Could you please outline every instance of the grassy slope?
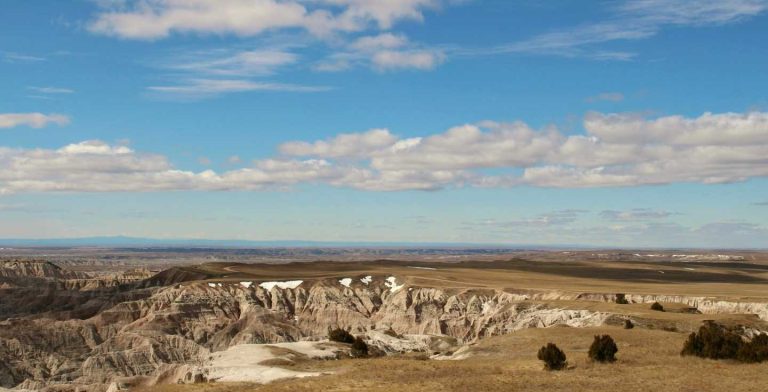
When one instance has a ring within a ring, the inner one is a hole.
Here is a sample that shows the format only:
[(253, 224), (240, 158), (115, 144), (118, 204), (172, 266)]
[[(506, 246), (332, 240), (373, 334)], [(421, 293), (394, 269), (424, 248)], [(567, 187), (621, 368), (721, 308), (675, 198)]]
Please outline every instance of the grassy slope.
[[(333, 374), (315, 378), (281, 381), (263, 386), (240, 384), (167, 385), (154, 387), (150, 391), (209, 392), (249, 391), (489, 391), (764, 391), (768, 390), (768, 363), (749, 365), (678, 356), (687, 333), (663, 331), (663, 327), (672, 324), (685, 327), (677, 330), (694, 329), (703, 319), (714, 319), (731, 324), (766, 324), (749, 315), (698, 315), (673, 312), (680, 305), (664, 304), (671, 312), (651, 312), (646, 304), (621, 305), (584, 301), (553, 301), (547, 303), (554, 307), (615, 312), (644, 320), (644, 325), (654, 329), (638, 327), (630, 330), (609, 326), (582, 329), (568, 328), (529, 329), (502, 336), (485, 339), (472, 347), (473, 356), (465, 360), (448, 361), (420, 360), (411, 355), (361, 360), (311, 361), (296, 364), (291, 368), (329, 372)], [(288, 279), (307, 280), (344, 277), (396, 275), (416, 286), (455, 288), (479, 287), (516, 290), (535, 289), (584, 292), (698, 295), (768, 301), (768, 269), (764, 260), (749, 266), (718, 264), (674, 263), (670, 265), (606, 261), (536, 262), (514, 260), (505, 262), (478, 265), (424, 264), (416, 262), (326, 263), (275, 265), (214, 264), (204, 266), (205, 272), (223, 279), (281, 280)], [(610, 365), (593, 364), (587, 360), (587, 351), (593, 335), (608, 332), (619, 344), (618, 362)], [(561, 372), (545, 372), (536, 357), (538, 347), (553, 341), (566, 351), (571, 368)], [(436, 271), (409, 268), (414, 265), (436, 267)]]
[[(167, 392), (230, 391), (262, 391), (266, 392), (317, 391), (536, 391), (764, 391), (768, 382), (768, 363), (749, 365), (678, 356), (679, 350), (686, 336), (680, 333), (640, 329), (627, 330), (611, 327), (577, 329), (564, 328), (528, 329), (508, 335), (485, 339), (472, 348), (473, 356), (469, 359), (454, 361), (421, 360), (406, 356), (359, 360), (315, 361), (300, 367), (335, 372), (330, 375), (314, 378), (279, 381), (265, 386), (240, 384), (170, 385), (156, 387), (150, 390)], [(594, 334), (608, 333), (615, 338), (619, 347), (618, 362), (606, 365), (590, 363), (586, 354)], [(535, 358), (537, 349), (548, 342), (555, 342), (567, 353), (570, 369), (559, 372), (542, 371), (542, 363)]]

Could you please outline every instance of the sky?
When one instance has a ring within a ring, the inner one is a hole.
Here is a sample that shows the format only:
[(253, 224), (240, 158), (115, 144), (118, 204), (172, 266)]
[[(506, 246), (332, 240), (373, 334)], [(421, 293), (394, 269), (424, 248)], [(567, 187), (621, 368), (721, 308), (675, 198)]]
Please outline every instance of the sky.
[(284, 240), (664, 247), (768, 248), (768, 0), (548, 0), (3, 0), (0, 15), (0, 238), (60, 238), (123, 236), (170, 239)]

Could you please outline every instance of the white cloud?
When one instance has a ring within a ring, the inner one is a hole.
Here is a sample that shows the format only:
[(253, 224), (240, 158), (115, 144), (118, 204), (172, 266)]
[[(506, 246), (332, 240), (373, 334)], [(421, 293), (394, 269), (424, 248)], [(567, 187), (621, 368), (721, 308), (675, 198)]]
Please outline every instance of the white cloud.
[(621, 211), (617, 210), (605, 210), (600, 212), (600, 216), (605, 219), (615, 221), (643, 221), (664, 219), (674, 215), (674, 213), (661, 210), (655, 210), (644, 208), (637, 208), (635, 209)]
[(4, 62), (9, 63), (37, 63), (42, 62), (47, 60), (43, 57), (24, 54), (12, 52), (4, 52), (0, 51), (0, 56)]
[(559, 210), (537, 215), (531, 218), (508, 220), (489, 219), (478, 221), (463, 222), (463, 225), (469, 228), (514, 229), (518, 229), (543, 228), (555, 226), (563, 226), (571, 224), (577, 221), (581, 215), (588, 211), (575, 209), (567, 209), (563, 210)]
[[(258, 160), (250, 167), (218, 173), (212, 171), (194, 172), (174, 169), (164, 156), (137, 152), (123, 145), (113, 146), (96, 141), (73, 144), (54, 150), (0, 149), (0, 187), (4, 192), (59, 191), (225, 190), (241, 190), (279, 188), (301, 183), (318, 183), (376, 191), (411, 190), (433, 190), (452, 187), (506, 187), (523, 185), (545, 187), (616, 187), (687, 182), (702, 183), (727, 183), (768, 176), (768, 113), (706, 114), (693, 118), (674, 116), (643, 118), (635, 115), (590, 113), (584, 118), (587, 134), (567, 136), (552, 127), (536, 130), (521, 122), (508, 124), (488, 122), (458, 126), (441, 133), (421, 137), (401, 138), (382, 128), (360, 133), (349, 133), (318, 141), (293, 141), (279, 145), (280, 158)], [(602, 217), (616, 221), (661, 219), (670, 213), (663, 211), (633, 210), (629, 211), (605, 211)], [(537, 217), (530, 222), (551, 221), (549, 217)]]
[(42, 94), (70, 94), (74, 93), (74, 90), (68, 88), (54, 87), (28, 87), (29, 90)]
[(768, 113), (751, 112), (749, 113), (729, 113), (719, 114), (705, 113), (701, 116), (693, 119), (680, 116), (668, 116), (649, 121), (640, 116), (631, 114), (616, 114), (606, 115), (598, 113), (591, 113), (587, 115), (584, 124), (587, 131), (607, 143), (626, 144), (651, 143), (669, 145), (707, 146), (715, 145), (719, 146), (768, 144)]
[(269, 75), (275, 72), (276, 68), (295, 63), (298, 58), (297, 54), (277, 49), (264, 49), (262, 50), (252, 50), (230, 53), (221, 50), (198, 55), (190, 61), (167, 65), (171, 69), (212, 75), (237, 76)]
[[(390, 172), (427, 173), (438, 171), (451, 173), (461, 179), (461, 184), (488, 187), (527, 185), (550, 187), (588, 187), (629, 186), (683, 182), (716, 183), (742, 181), (750, 178), (768, 176), (768, 125), (765, 113), (727, 114), (705, 114), (695, 118), (669, 116), (651, 119), (626, 114), (610, 115), (591, 113), (586, 116), (584, 125), (589, 134), (566, 136), (551, 127), (536, 131), (523, 123), (502, 124), (490, 122), (454, 127), (443, 133), (419, 138), (403, 139), (385, 138), (376, 144), (364, 143), (364, 134), (343, 135), (343, 150), (332, 141), (287, 143), (284, 151), (295, 155), (370, 160), (369, 168), (385, 176)], [(482, 175), (476, 170), (486, 168), (519, 170), (521, 174)]]
[(213, 171), (194, 172), (175, 169), (163, 155), (136, 152), (125, 146), (113, 146), (100, 141), (87, 141), (68, 145), (56, 150), (40, 149), (27, 150), (23, 149), (0, 148), (0, 193), (37, 192), (133, 192), (171, 190), (251, 190), (292, 185), (300, 182), (323, 181), (328, 182), (335, 181), (344, 182), (348, 171), (321, 160), (294, 161), (272, 160), (258, 161), (253, 167), (234, 170), (218, 174)]
[(332, 54), (314, 66), (316, 70), (326, 72), (335, 72), (345, 70), (357, 66), (366, 66), (379, 71), (388, 71), (412, 69), (419, 70), (431, 70), (445, 61), (446, 56), (443, 50), (431, 48), (425, 48), (420, 45), (411, 43), (404, 34), (383, 33), (378, 35), (360, 37), (346, 45), (346, 49)]
[(384, 33), (377, 35), (360, 37), (353, 42), (348, 46), (352, 49), (365, 52), (386, 49), (392, 49), (402, 47), (408, 44), (408, 38), (401, 34)]
[(321, 86), (309, 86), (268, 82), (260, 82), (247, 80), (233, 79), (191, 79), (182, 84), (166, 86), (149, 86), (148, 90), (168, 96), (181, 98), (194, 99), (210, 97), (228, 93), (259, 91), (310, 92), (320, 92), (329, 90), (329, 87)]
[(306, 8), (295, 2), (283, 2), (271, 0), (137, 0), (124, 7), (110, 8), (98, 14), (88, 27), (92, 32), (132, 39), (152, 39), (165, 38), (174, 32), (183, 33), (235, 34), (245, 36), (256, 35), (270, 29), (299, 27), (307, 23), (309, 16)]
[(289, 29), (304, 29), (315, 35), (324, 36), (335, 32), (362, 31), (374, 23), (381, 29), (389, 29), (399, 20), (423, 20), (422, 9), (438, 6), (439, 1), (435, 0), (235, 0), (133, 0), (117, 5), (107, 3), (101, 5), (105, 7), (88, 26), (92, 32), (132, 39), (158, 39), (167, 37), (173, 33), (222, 34), (233, 34), (241, 36), (254, 36), (270, 30)]
[(52, 124), (61, 125), (59, 126), (67, 125), (70, 121), (69, 117), (59, 114), (27, 113), (0, 113), (0, 129), (5, 128), (12, 128), (20, 126), (27, 126), (33, 128), (42, 128)]
[(600, 44), (616, 41), (640, 40), (654, 36), (666, 27), (675, 26), (695, 26), (718, 25), (733, 23), (758, 15), (768, 10), (768, 0), (702, 0), (698, 1), (680, 0), (633, 0), (619, 2), (611, 8), (611, 17), (605, 20), (545, 33), (520, 41), (489, 48), (464, 52), (471, 54), (529, 53), (571, 57), (583, 56), (601, 60), (627, 60), (633, 58), (635, 53), (621, 52), (609, 52), (599, 49)]
[(321, 3), (330, 5), (343, 7), (344, 11), (339, 15), (338, 20), (341, 25), (362, 25), (366, 24), (370, 21), (375, 21), (381, 29), (390, 29), (396, 21), (406, 19), (421, 21), (423, 17), (421, 10), (425, 8), (433, 8), (438, 6), (441, 1), (435, 0), (389, 0), (385, 1), (375, 0), (307, 0), (308, 3)]
[(425, 50), (395, 51), (390, 50), (376, 52), (373, 56), (372, 61), (375, 68), (381, 70), (412, 69), (429, 70), (434, 68), (444, 61), (444, 55), (440, 52)]
[(458, 170), (507, 166), (520, 167), (531, 165), (543, 160), (548, 154), (559, 146), (563, 137), (553, 130), (535, 131), (523, 123), (503, 124), (487, 122), (482, 124), (469, 124), (452, 128), (441, 134), (432, 135), (418, 140), (412, 139), (392, 146), (389, 150), (373, 156), (371, 165), (377, 169), (388, 170), (421, 170), (444, 169)]
[(387, 129), (374, 129), (364, 133), (350, 134), (341, 134), (331, 139), (323, 141), (317, 141), (312, 143), (302, 142), (289, 142), (279, 146), (280, 152), (286, 155), (297, 156), (314, 156), (326, 158), (364, 158), (369, 156), (377, 151), (392, 145), (397, 141), (397, 137), (393, 136)]

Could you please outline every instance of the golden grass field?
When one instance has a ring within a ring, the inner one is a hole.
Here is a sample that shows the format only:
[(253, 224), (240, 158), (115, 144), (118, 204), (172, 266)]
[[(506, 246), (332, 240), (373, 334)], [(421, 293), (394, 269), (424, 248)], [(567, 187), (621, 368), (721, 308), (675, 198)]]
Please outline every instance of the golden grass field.
[[(326, 376), (278, 381), (267, 385), (213, 383), (194, 385), (164, 385), (146, 389), (150, 391), (209, 392), (250, 391), (278, 392), (311, 391), (593, 391), (756, 391), (768, 391), (768, 364), (746, 364), (679, 356), (680, 351), (689, 331), (698, 327), (703, 320), (716, 320), (724, 324), (768, 327), (768, 323), (752, 315), (732, 314), (693, 314), (678, 312), (683, 306), (679, 304), (665, 304), (666, 312), (652, 312), (647, 304), (622, 305), (579, 300), (546, 302), (560, 308), (596, 310), (623, 314), (644, 323), (628, 331), (619, 326), (588, 328), (557, 327), (542, 329), (529, 329), (481, 340), (469, 349), (472, 355), (463, 360), (427, 360), (415, 354), (365, 359), (307, 360), (282, 365), (292, 369), (328, 372)], [(490, 288), (506, 290), (551, 290), (596, 293), (622, 293), (709, 296), (726, 299), (768, 301), (768, 262), (762, 257), (743, 263), (662, 263), (597, 261), (593, 260), (572, 262), (517, 260), (455, 264), (394, 261), (327, 263), (275, 265), (213, 264), (189, 267), (205, 273), (212, 279), (303, 279), (308, 280), (365, 275), (398, 275), (414, 286), (450, 288)], [(619, 345), (618, 362), (611, 364), (594, 364), (587, 359), (587, 350), (595, 334), (610, 334)], [(549, 342), (556, 343), (567, 354), (569, 366), (567, 370), (556, 372), (545, 371), (536, 356), (538, 348)], [(416, 269), (412, 266), (437, 268), (433, 270)]]
[[(686, 336), (682, 333), (637, 328), (628, 330), (616, 327), (586, 328), (582, 329), (558, 327), (545, 329), (529, 329), (502, 336), (485, 339), (472, 348), (474, 355), (468, 359), (447, 361), (427, 360), (412, 355), (357, 360), (311, 361), (298, 365), (302, 370), (309, 369), (334, 373), (320, 377), (279, 381), (263, 386), (244, 384), (215, 383), (192, 385), (168, 385), (153, 387), (150, 391), (167, 392), (199, 392), (262, 391), (266, 392), (317, 391), (593, 391), (765, 391), (768, 386), (768, 364), (744, 364), (680, 356), (679, 351)], [(594, 334), (610, 334), (618, 344), (617, 362), (612, 364), (594, 364), (587, 359), (587, 351)], [(548, 342), (554, 342), (567, 353), (569, 368), (563, 371), (553, 372), (543, 370), (542, 363), (536, 359), (536, 350)]]
[[(768, 255), (762, 253), (745, 262), (727, 263), (682, 263), (594, 260), (563, 261), (555, 259), (511, 259), (491, 261), (466, 261), (461, 263), (386, 260), (358, 262), (325, 262), (274, 264), (211, 263), (179, 268), (206, 274), (218, 280), (284, 280), (301, 279), (306, 281), (347, 276), (382, 275), (396, 275), (405, 279), (411, 285), (421, 287), (460, 288), (488, 288), (512, 290), (552, 290), (593, 293), (618, 293), (708, 296), (726, 299), (747, 299), (768, 300)], [(435, 268), (428, 270), (412, 267)]]

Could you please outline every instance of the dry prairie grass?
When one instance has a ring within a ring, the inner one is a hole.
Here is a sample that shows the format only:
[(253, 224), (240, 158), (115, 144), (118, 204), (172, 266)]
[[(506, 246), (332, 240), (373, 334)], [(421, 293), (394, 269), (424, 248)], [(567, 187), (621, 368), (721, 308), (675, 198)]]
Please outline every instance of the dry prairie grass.
[[(453, 263), (404, 261), (388, 260), (372, 262), (325, 262), (274, 264), (211, 263), (187, 268), (210, 275), (212, 279), (237, 281), (243, 279), (256, 281), (301, 279), (308, 281), (345, 277), (372, 275), (380, 277), (394, 275), (402, 277), (412, 286), (464, 289), (468, 288), (550, 290), (574, 292), (652, 294), (709, 296), (727, 299), (741, 299), (768, 300), (768, 261), (760, 260), (754, 264), (704, 263), (643, 263), (619, 261), (537, 261), (514, 259), (508, 260)], [(432, 270), (417, 269), (412, 266), (436, 268)]]
[[(467, 359), (447, 361), (426, 360), (410, 357), (390, 357), (360, 360), (314, 361), (313, 370), (336, 372), (330, 375), (313, 378), (280, 381), (264, 386), (239, 384), (170, 385), (155, 387), (151, 391), (174, 392), (219, 392), (242, 391), (276, 392), (355, 391), (441, 391), (654, 391), (765, 391), (768, 384), (768, 364), (744, 364), (687, 357), (681, 357), (679, 353), (686, 336), (681, 333), (639, 329), (627, 330), (611, 327), (577, 329), (564, 327), (543, 329), (530, 329), (486, 339), (471, 348), (473, 356)], [(616, 340), (619, 350), (616, 364), (594, 364), (587, 359), (587, 351), (594, 334), (609, 334)], [(569, 369), (558, 372), (543, 371), (542, 363), (535, 358), (537, 349), (548, 342), (554, 342), (567, 353)]]

